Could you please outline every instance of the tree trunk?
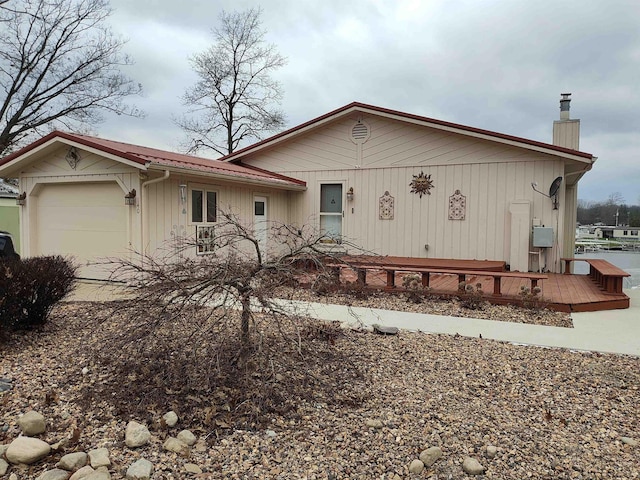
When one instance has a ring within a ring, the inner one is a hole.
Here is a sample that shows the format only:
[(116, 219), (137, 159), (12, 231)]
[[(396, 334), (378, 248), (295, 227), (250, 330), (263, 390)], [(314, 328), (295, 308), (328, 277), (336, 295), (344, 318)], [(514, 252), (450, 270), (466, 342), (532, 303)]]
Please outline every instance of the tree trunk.
[(242, 343), (245, 345), (249, 343), (250, 336), (249, 331), (251, 314), (250, 296), (248, 292), (241, 294), (241, 303), (242, 307), (241, 318), (241, 333)]

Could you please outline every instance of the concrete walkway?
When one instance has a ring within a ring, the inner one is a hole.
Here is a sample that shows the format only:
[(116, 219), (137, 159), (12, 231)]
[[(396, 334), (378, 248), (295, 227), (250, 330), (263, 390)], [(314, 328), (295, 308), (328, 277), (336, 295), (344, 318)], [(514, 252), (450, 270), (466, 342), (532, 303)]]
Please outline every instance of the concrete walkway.
[[(566, 328), (534, 325), (488, 320), (414, 313), (338, 305), (330, 305), (318, 303), (289, 302), (292, 309), (322, 320), (338, 320), (351, 327), (364, 326), (369, 327), (373, 324), (398, 327), (402, 329), (432, 333), (451, 334), (473, 337), (480, 335), (484, 338), (523, 344), (640, 356), (640, 288), (625, 290), (630, 299), (630, 309), (625, 309), (571, 314), (575, 328)], [(126, 287), (109, 285), (98, 282), (81, 282), (67, 301), (106, 301), (127, 298)]]

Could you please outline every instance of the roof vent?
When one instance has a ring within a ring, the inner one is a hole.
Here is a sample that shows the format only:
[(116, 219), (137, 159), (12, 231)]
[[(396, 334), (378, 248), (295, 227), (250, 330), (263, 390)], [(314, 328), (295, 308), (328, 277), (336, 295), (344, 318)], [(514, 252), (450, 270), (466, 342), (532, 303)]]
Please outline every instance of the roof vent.
[(370, 135), (370, 129), (367, 123), (359, 119), (351, 129), (351, 139), (354, 143), (358, 144), (365, 143), (368, 139)]

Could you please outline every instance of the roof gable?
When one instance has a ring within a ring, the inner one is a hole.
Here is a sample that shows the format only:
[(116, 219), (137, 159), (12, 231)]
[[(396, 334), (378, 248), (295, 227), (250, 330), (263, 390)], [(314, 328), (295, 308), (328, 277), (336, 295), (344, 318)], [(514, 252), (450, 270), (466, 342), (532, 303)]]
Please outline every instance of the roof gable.
[(433, 128), (525, 149), (554, 155), (591, 164), (595, 158), (591, 154), (554, 145), (514, 136), (477, 128), (411, 114), (357, 102), (353, 102), (340, 108), (237, 151), (219, 159), (228, 162), (236, 162), (241, 160), (243, 156), (256, 153), (264, 149), (271, 148), (334, 121), (357, 112), (365, 114), (376, 115), (409, 123)]

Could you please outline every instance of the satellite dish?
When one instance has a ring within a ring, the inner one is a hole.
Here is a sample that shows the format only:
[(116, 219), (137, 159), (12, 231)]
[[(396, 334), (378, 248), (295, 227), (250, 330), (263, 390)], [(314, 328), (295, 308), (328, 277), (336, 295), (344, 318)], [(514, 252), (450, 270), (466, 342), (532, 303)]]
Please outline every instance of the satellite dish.
[(562, 176), (558, 176), (552, 183), (549, 190), (549, 197), (553, 197), (557, 195), (559, 189), (562, 182), (563, 178)]

